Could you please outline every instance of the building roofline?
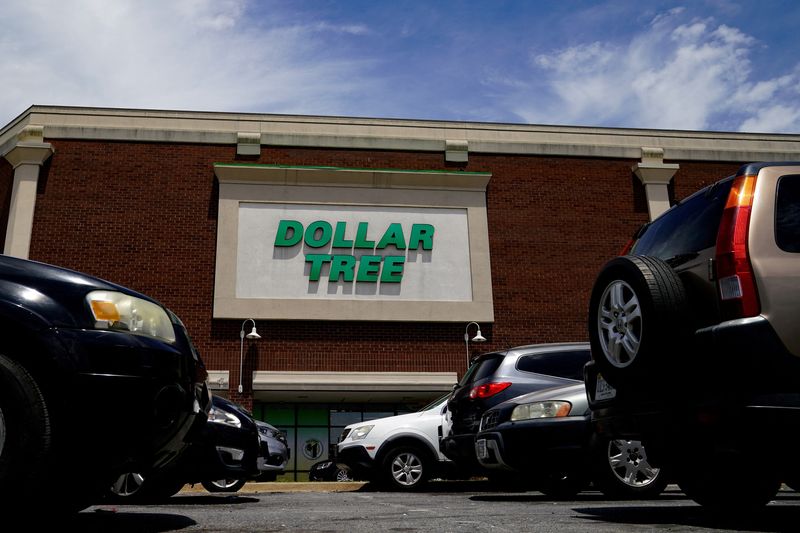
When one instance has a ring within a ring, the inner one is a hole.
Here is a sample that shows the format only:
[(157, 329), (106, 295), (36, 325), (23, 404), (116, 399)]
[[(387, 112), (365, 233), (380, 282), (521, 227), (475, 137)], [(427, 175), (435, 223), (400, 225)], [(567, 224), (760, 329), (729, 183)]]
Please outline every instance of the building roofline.
[(466, 142), (469, 153), (494, 153), (510, 155), (531, 155), (639, 159), (643, 147), (663, 148), (665, 160), (755, 161), (800, 159), (800, 135), (569, 126), (537, 125), (429, 120), (218, 112), (33, 105), (0, 130), (0, 155), (6, 154), (16, 142), (17, 135), (28, 125), (43, 126), (46, 140), (60, 139), (217, 144), (237, 145), (238, 134), (258, 135), (262, 146), (283, 146), (382, 150), (445, 151), (448, 141)]

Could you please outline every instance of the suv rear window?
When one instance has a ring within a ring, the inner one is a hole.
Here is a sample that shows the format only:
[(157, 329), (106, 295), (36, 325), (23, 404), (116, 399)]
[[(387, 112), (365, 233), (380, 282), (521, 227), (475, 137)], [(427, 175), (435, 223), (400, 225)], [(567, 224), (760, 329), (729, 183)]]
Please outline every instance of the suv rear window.
[(727, 179), (719, 182), (691, 196), (648, 225), (632, 249), (632, 253), (659, 257), (664, 260), (691, 255), (708, 248), (715, 246), (721, 217), (733, 180)]
[(784, 176), (778, 182), (776, 209), (776, 242), (781, 250), (795, 253), (800, 252), (800, 175)]
[(464, 376), (459, 384), (459, 385), (463, 385), (467, 383), (477, 381), (493, 375), (504, 359), (504, 354), (500, 353), (487, 355), (471, 366), (468, 372)]
[(531, 372), (558, 377), (583, 381), (583, 368), (586, 362), (590, 361), (590, 354), (589, 350), (582, 350), (578, 351), (550, 352), (521, 356), (517, 363), (517, 369), (526, 372)]

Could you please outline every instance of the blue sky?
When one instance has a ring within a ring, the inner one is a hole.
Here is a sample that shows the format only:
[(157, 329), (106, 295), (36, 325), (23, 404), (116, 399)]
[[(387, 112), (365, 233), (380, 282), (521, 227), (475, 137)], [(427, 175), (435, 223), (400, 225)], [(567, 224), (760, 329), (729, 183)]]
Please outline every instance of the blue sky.
[(800, 3), (795, 0), (587, 1), (319, 0), (4, 0), (0, 15), (0, 68), (4, 82), (0, 91), (0, 128), (32, 104), (446, 120), (561, 125), (782, 133), (800, 133)]

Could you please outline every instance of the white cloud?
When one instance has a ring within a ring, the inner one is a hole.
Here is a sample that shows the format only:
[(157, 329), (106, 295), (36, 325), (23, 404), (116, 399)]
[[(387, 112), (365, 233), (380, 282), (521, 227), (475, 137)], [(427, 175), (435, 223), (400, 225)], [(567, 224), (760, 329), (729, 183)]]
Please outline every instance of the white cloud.
[(797, 132), (800, 121), (800, 110), (797, 106), (779, 105), (774, 105), (761, 108), (754, 111), (754, 115), (744, 121), (740, 128), (742, 131), (755, 132)]
[(258, 18), (246, 16), (250, 4), (244, 0), (182, 0), (175, 2), (116, 0), (112, 2), (96, 0), (57, 1), (9, 0), (0, 11), (0, 72), (4, 72), (4, 87), (0, 94), (0, 125), (33, 104), (93, 106), (315, 114), (344, 114), (344, 104), (353, 94), (369, 90), (372, 84), (360, 74), (369, 63), (348, 57), (327, 45), (319, 35), (320, 30), (360, 34), (367, 29), (356, 25), (337, 28), (326, 24), (270, 25), (270, 10)]
[(515, 112), (529, 122), (677, 129), (709, 129), (712, 124), (727, 124), (729, 128), (751, 131), (800, 132), (800, 103), (796, 94), (789, 95), (790, 88), (798, 85), (800, 77), (795, 73), (764, 80), (753, 80), (750, 56), (759, 41), (736, 28), (717, 24), (711, 19), (695, 20), (679, 23), (683, 10), (676, 9), (658, 16), (622, 44), (595, 42), (532, 55), (532, 64), (540, 89), (539, 98), (532, 103), (517, 92), (512, 101)]
[(325, 22), (319, 22), (312, 27), (319, 31), (327, 31), (335, 33), (339, 33), (355, 35), (366, 35), (370, 33), (369, 28), (364, 25), (355, 24), (345, 25), (335, 25)]
[[(33, 104), (448, 119), (657, 128), (799, 132), (800, 69), (757, 79), (758, 58), (767, 45), (739, 28), (707, 18), (690, 18), (696, 7), (677, 7), (660, 14), (622, 2), (602, 3), (569, 19), (571, 33), (548, 32), (553, 26), (513, 24), (490, 32), (469, 17), (459, 18), (448, 4), (438, 2), (411, 9), (406, 5), (387, 3), (364, 11), (350, 3), (297, 2), (280, 0), (5, 0), (0, 11), (0, 69), (5, 83), (0, 94), (0, 127)], [(547, 22), (546, 9), (522, 2), (508, 12)], [(584, 23), (604, 28), (600, 16), (626, 20), (606, 33), (584, 31)], [(727, 11), (738, 8), (726, 0), (713, 0)], [(525, 54), (518, 52), (533, 42), (545, 43)], [(552, 50), (553, 38), (568, 44)], [(591, 42), (579, 40), (591, 34)]]

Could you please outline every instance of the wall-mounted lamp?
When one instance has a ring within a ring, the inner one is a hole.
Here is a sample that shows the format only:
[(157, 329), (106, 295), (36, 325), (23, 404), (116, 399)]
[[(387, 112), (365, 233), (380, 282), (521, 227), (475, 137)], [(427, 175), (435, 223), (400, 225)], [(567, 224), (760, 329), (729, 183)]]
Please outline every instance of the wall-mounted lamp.
[[(469, 349), (469, 343), (470, 341), (479, 343), (486, 342), (486, 338), (482, 336), (479, 324), (475, 322), (471, 322), (466, 325), (464, 337), (466, 348), (466, 356), (467, 370), (469, 367), (470, 360)], [(477, 332), (475, 336), (471, 340), (468, 332), (470, 326), (474, 324), (477, 328)]]
[[(249, 339), (259, 339), (262, 337), (257, 333), (254, 319), (248, 319), (243, 322), (240, 332), (240, 362), (239, 381), (238, 392), (241, 394), (243, 391), (242, 379), (243, 367), (243, 343), (245, 336)], [(252, 329), (249, 333), (245, 334), (245, 324), (252, 321), (253, 325)]]

